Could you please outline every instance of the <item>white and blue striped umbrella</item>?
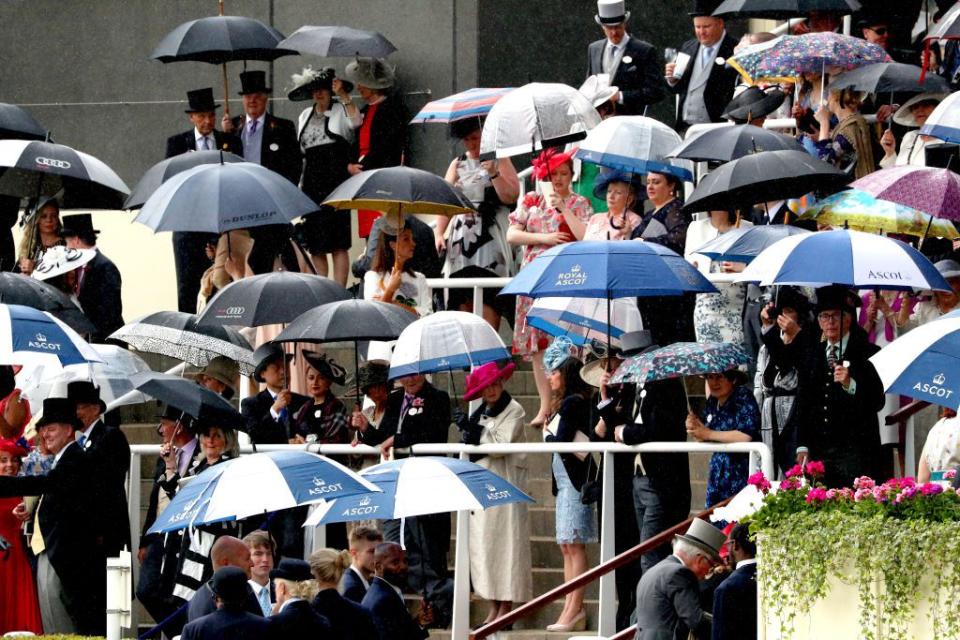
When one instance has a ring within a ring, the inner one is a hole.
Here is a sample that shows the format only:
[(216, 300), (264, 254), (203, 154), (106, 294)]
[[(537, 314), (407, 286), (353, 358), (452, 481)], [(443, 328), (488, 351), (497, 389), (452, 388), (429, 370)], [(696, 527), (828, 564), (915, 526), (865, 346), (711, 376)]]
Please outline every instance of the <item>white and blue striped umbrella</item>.
[(825, 232), (791, 236), (778, 241), (759, 254), (736, 279), (742, 282), (758, 282), (761, 286), (788, 285), (817, 287), (836, 284), (859, 288), (876, 288), (898, 290), (909, 290), (913, 289), (951, 291), (950, 286), (929, 260), (918, 251), (904, 242), (880, 235), (848, 230), (834, 230)]
[(40, 365), (56, 369), (70, 365), (104, 362), (96, 350), (67, 325), (50, 314), (26, 306), (11, 304), (0, 304), (0, 364), (16, 364), (28, 366)]
[(535, 502), (528, 495), (498, 475), (479, 465), (465, 460), (442, 457), (420, 456), (382, 463), (363, 470), (360, 475), (382, 489), (382, 493), (340, 498), (319, 504), (303, 526), (314, 526), (337, 522), (360, 520), (404, 518), (452, 511), (485, 509), (517, 502)]
[(934, 137), (947, 142), (960, 143), (960, 92), (955, 92), (939, 103), (921, 128), (920, 133)]
[(685, 181), (692, 181), (692, 163), (687, 160), (668, 158), (672, 151), (681, 144), (682, 139), (673, 129), (655, 119), (643, 116), (615, 116), (605, 120), (589, 132), (576, 153), (576, 157), (584, 161), (629, 173), (645, 174), (649, 172), (668, 174)]
[(161, 533), (211, 523), (241, 519), (251, 516), (318, 502), (326, 499), (377, 493), (380, 489), (348, 468), (326, 457), (305, 451), (275, 451), (244, 456), (212, 466), (184, 485), (147, 533)]
[(608, 335), (615, 346), (619, 346), (619, 338), (624, 333), (643, 329), (643, 322), (635, 300), (631, 298), (619, 298), (609, 301), (609, 320), (608, 316), (608, 300), (601, 298), (550, 297), (537, 299), (528, 311), (527, 318), (528, 324), (554, 336), (564, 335), (569, 337), (573, 343), (581, 347), (591, 340), (606, 342)]
[(391, 360), (389, 379), (412, 375), (471, 368), (493, 361), (509, 359), (510, 354), (498, 334), (481, 316), (461, 311), (442, 311), (417, 320), (406, 327), (398, 338)]
[(887, 391), (936, 404), (956, 410), (960, 407), (960, 311), (955, 311), (910, 331), (894, 341), (870, 358)]

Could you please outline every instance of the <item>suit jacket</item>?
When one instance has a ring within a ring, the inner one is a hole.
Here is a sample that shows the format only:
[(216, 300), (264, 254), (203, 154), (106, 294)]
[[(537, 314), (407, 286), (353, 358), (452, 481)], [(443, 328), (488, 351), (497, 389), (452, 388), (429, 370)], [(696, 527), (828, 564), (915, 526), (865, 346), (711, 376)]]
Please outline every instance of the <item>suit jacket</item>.
[(106, 425), (101, 417), (94, 425), (84, 446), (86, 452), (91, 458), (100, 480), (100, 484), (103, 493), (98, 496), (103, 505), (104, 517), (101, 526), (104, 546), (108, 557), (116, 557), (124, 547), (131, 549), (129, 518), (126, 491), (126, 479), (130, 466), (130, 449), (126, 437), (119, 428)]
[[(189, 602), (187, 613), (188, 622), (192, 622), (210, 614), (217, 610), (216, 601), (213, 592), (210, 588), (209, 584), (203, 584), (196, 592)], [(252, 589), (248, 583), (247, 588), (247, 599), (243, 606), (245, 612), (259, 618), (263, 619), (263, 612), (258, 600)]]
[[(564, 398), (558, 411), (559, 419), (556, 430), (556, 435), (545, 435), (545, 442), (574, 442), (578, 432), (589, 439), (592, 430), (590, 426), (592, 423), (589, 402), (581, 396), (574, 394)], [(582, 460), (575, 454), (569, 453), (561, 453), (560, 457), (569, 479), (576, 490), (580, 491), (590, 476), (596, 474), (596, 466), (592, 456), (588, 456)], [(556, 495), (556, 482), (554, 478), (554, 494)]]
[[(169, 158), (187, 152), (196, 150), (196, 141), (194, 129), (169, 137), (167, 141), (165, 158)], [(233, 153), (242, 157), (243, 153), (241, 140), (237, 136), (220, 131), (214, 129), (213, 134), (216, 143), (217, 149)]]
[(330, 625), (326, 618), (317, 613), (306, 600), (298, 600), (285, 605), (282, 610), (269, 618), (271, 634), (275, 638), (311, 638), (317, 640), (330, 637), (332, 633)]
[[(376, 106), (371, 125), (369, 150), (361, 159), (360, 142), (360, 134), (358, 130), (354, 146), (354, 161), (362, 163), (364, 170), (381, 168), (401, 165), (407, 145), (407, 126), (408, 118), (399, 98), (393, 95), (389, 95)], [(363, 116), (367, 120), (370, 107), (365, 105), (362, 110)]]
[(763, 205), (755, 206), (751, 211), (749, 220), (755, 225), (785, 224), (785, 219), (791, 222), (795, 221), (797, 217), (789, 208), (784, 201), (776, 210), (771, 212), (773, 216), (769, 216)]
[(742, 638), (757, 638), (757, 601), (756, 562), (738, 568), (718, 586), (714, 593), (712, 640), (738, 640)]
[(401, 596), (394, 590), (392, 586), (381, 578), (375, 577), (361, 605), (370, 611), (379, 634), (380, 640), (421, 640), (429, 637), (429, 633), (424, 629), (411, 617)]
[(121, 275), (115, 264), (98, 250), (95, 258), (81, 268), (85, 270), (79, 292), (78, 299), (85, 314), (96, 327), (92, 342), (103, 343), (110, 334), (123, 326), (121, 291)]
[(437, 389), (426, 381), (416, 397), (423, 402), (421, 406), (408, 406), (401, 416), (404, 394), (402, 389), (393, 390), (388, 398), (385, 412), (378, 429), (369, 429), (360, 436), (364, 444), (377, 445), (394, 435), (394, 448), (405, 448), (418, 443), (447, 443), (451, 418), (449, 397), (446, 392)]
[(361, 603), (368, 589), (361, 580), (358, 574), (352, 568), (348, 568), (344, 573), (340, 581), (339, 590), (343, 597), (354, 602)]
[[(723, 65), (713, 64), (704, 91), (704, 100), (711, 122), (722, 122), (721, 115), (731, 100), (737, 83), (738, 74), (733, 68)], [(680, 98), (677, 106), (676, 119), (677, 128), (684, 126), (682, 118), (686, 99), (694, 67), (700, 53), (700, 42), (695, 38), (685, 42), (681, 47), (680, 51), (690, 56), (690, 61), (684, 74), (678, 83), (670, 88), (675, 93), (679, 94)], [(736, 39), (727, 34), (721, 42), (717, 52), (717, 57), (726, 59), (733, 55), (734, 49), (738, 43)]]
[[(266, 112), (263, 125), (260, 164), (265, 167), (280, 174), (295, 184), (298, 184), (302, 169), (302, 156), (295, 125), (291, 120), (276, 117)], [(236, 134), (241, 139), (246, 116), (242, 115), (232, 119)]]
[(238, 612), (219, 609), (188, 623), (183, 629), (180, 640), (266, 640), (272, 638), (270, 623), (261, 616), (259, 617), (243, 611)]
[(241, 401), (241, 413), (248, 424), (248, 432), (252, 440), (259, 444), (287, 444), (291, 434), (293, 416), (309, 399), (305, 396), (294, 393), (287, 409), (287, 414), (283, 420), (275, 420), (270, 413), (274, 400), (269, 391), (265, 389), (254, 396), (246, 398)]
[(349, 638), (353, 640), (379, 640), (379, 633), (368, 610), (359, 604), (347, 599), (340, 595), (336, 589), (330, 588), (319, 592), (312, 603), (314, 610), (329, 621), (331, 629), (331, 638), (337, 640)]
[(688, 632), (693, 632), (696, 638), (704, 639), (710, 636), (710, 623), (701, 607), (698, 581), (694, 573), (684, 566), (676, 556), (670, 555), (644, 574), (637, 586), (636, 609), (637, 632), (635, 640), (686, 640)]
[[(621, 92), (622, 104), (618, 104), (618, 113), (625, 115), (643, 115), (646, 107), (660, 101), (665, 95), (660, 55), (656, 49), (648, 43), (633, 37), (629, 37), (620, 59), (617, 63), (610, 84), (617, 87)], [(608, 41), (606, 38), (590, 43), (588, 49), (588, 76), (603, 73), (603, 57)]]

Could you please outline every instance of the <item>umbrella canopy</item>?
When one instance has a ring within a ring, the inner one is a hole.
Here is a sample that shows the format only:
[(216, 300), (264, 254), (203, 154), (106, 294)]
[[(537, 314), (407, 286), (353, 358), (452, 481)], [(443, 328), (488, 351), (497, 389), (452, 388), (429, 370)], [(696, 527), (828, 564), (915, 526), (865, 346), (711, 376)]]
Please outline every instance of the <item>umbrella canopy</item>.
[(955, 92), (939, 103), (920, 130), (920, 134), (931, 136), (947, 142), (960, 143), (960, 92)]
[(698, 342), (682, 342), (676, 343), (625, 359), (617, 369), (611, 379), (611, 384), (621, 384), (625, 383), (642, 384), (652, 381), (733, 370), (749, 363), (751, 359), (741, 345), (730, 343)]
[(323, 204), (339, 209), (369, 209), (391, 214), (397, 219), (404, 213), (413, 213), (452, 216), (475, 211), (471, 202), (457, 189), (438, 176), (423, 170), (402, 166), (364, 171), (344, 181), (326, 199)]
[(164, 160), (152, 166), (142, 177), (126, 200), (123, 205), (124, 209), (139, 209), (153, 193), (164, 183), (173, 176), (193, 167), (206, 164), (235, 163), (244, 162), (243, 158), (232, 153), (214, 150), (209, 150), (181, 154)]
[(870, 358), (888, 393), (896, 393), (949, 408), (956, 411), (960, 405), (960, 356), (960, 311), (954, 311), (937, 319), (913, 329), (886, 346)]
[(180, 25), (166, 35), (155, 48), (150, 57), (165, 63), (184, 61), (194, 61), (215, 64), (223, 64), (230, 61), (247, 60), (271, 61), (283, 56), (296, 55), (296, 51), (277, 47), (284, 35), (272, 27), (252, 18), (220, 15), (193, 20)]
[(477, 510), (519, 502), (535, 502), (532, 498), (498, 475), (479, 465), (468, 461), (442, 457), (418, 456), (382, 463), (363, 470), (359, 476), (377, 485), (383, 492), (337, 499), (322, 503), (309, 517), (303, 526), (314, 526), (336, 522), (376, 519), (393, 519), (464, 510)]
[(152, 371), (144, 371), (132, 375), (130, 379), (133, 388), (152, 398), (173, 406), (189, 415), (202, 421), (206, 424), (232, 428), (245, 428), (246, 421), (223, 396), (201, 385), (194, 380), (174, 375)]
[(23, 198), (34, 198), (62, 194), (62, 207), (69, 208), (119, 209), (129, 191), (128, 187), (112, 169), (97, 158), (66, 146), (49, 142), (26, 140), (0, 140), (0, 194)]
[(236, 361), (243, 375), (251, 375), (254, 368), (251, 345), (239, 332), (232, 328), (215, 325), (199, 325), (196, 315), (171, 311), (162, 311), (146, 315), (128, 323), (110, 335), (110, 339), (121, 341), (140, 351), (169, 356), (201, 368), (216, 356), (221, 355)]
[(385, 341), (396, 340), (405, 327), (417, 319), (416, 315), (398, 306), (385, 302), (350, 299), (341, 301), (328, 303), (310, 310), (297, 317), (274, 341), (279, 342), (310, 342), (317, 343), (374, 340)]
[(325, 57), (352, 57), (356, 56), (385, 57), (397, 50), (395, 46), (380, 33), (373, 31), (367, 31), (344, 26), (311, 26), (307, 25), (300, 28), (277, 44), (278, 48), (296, 51), (302, 54), (309, 54)]
[(339, 499), (360, 494), (376, 495), (381, 491), (377, 486), (330, 458), (304, 451), (275, 451), (244, 456), (214, 465), (183, 486), (147, 533), (162, 533), (210, 523), (241, 519), (246, 517), (318, 502), (325, 499)]
[(535, 298), (571, 296), (589, 298), (609, 298), (672, 295), (680, 295), (686, 292), (713, 293), (717, 291), (696, 268), (670, 249), (655, 243), (612, 241), (580, 241), (555, 246), (539, 255), (515, 276), (499, 295), (522, 295)]
[(220, 234), (231, 230), (287, 223), (303, 215), (317, 211), (319, 207), (294, 184), (279, 174), (255, 163), (242, 162), (229, 164), (204, 164), (183, 171), (162, 184), (145, 202), (135, 220), (156, 231), (194, 231)]
[(689, 163), (668, 160), (669, 155), (682, 141), (681, 137), (671, 128), (655, 119), (643, 116), (614, 116), (603, 121), (589, 132), (576, 153), (576, 157), (584, 161), (625, 172), (643, 174), (652, 172), (668, 174), (685, 181), (692, 181), (693, 175)]
[(442, 311), (424, 317), (413, 322), (405, 328), (399, 337), (391, 359), (389, 378), (393, 379), (415, 374), (422, 374), (475, 367), (492, 361), (509, 360), (511, 356), (497, 332), (481, 317), (474, 314), (460, 311)]
[(46, 139), (48, 132), (31, 114), (24, 109), (16, 105), (5, 103), (0, 103), (0, 139), (11, 139), (42, 140)]
[(753, 84), (761, 80), (768, 82), (792, 82), (804, 73), (825, 74), (828, 68), (850, 70), (867, 65), (890, 61), (889, 55), (878, 45), (868, 43), (862, 39), (831, 32), (819, 32), (794, 36), (785, 35), (768, 42), (749, 47), (728, 59), (727, 63)]
[(947, 169), (903, 165), (877, 171), (855, 181), (850, 186), (868, 193), (876, 198), (889, 201), (930, 215), (953, 220), (960, 220), (960, 175)]
[(759, 282), (761, 286), (780, 285), (792, 285), (816, 287), (837, 284), (853, 288), (873, 288), (899, 290), (913, 289), (951, 291), (950, 286), (929, 260), (910, 245), (892, 238), (857, 231), (836, 230), (788, 237), (775, 243), (763, 252), (736, 278), (740, 282)]
[(932, 25), (926, 38), (927, 41), (946, 38), (956, 38), (960, 37), (960, 5), (955, 5), (946, 12), (936, 24)]
[(796, 138), (749, 124), (724, 126), (709, 129), (675, 147), (668, 155), (674, 157), (697, 161), (708, 161), (729, 162), (757, 152), (785, 150), (803, 151), (803, 147)]
[(283, 271), (278, 271), (249, 277), (233, 282), (222, 289), (207, 305), (198, 318), (198, 324), (214, 324), (253, 327), (269, 324), (283, 324), (291, 322), (298, 316), (311, 309), (327, 303), (351, 298), (350, 293), (335, 281), (321, 276)]
[(75, 331), (82, 334), (94, 333), (97, 329), (72, 299), (57, 288), (39, 279), (9, 272), (0, 272), (0, 303), (21, 305), (48, 312), (71, 327)]
[(851, 89), (874, 94), (882, 93), (911, 92), (950, 93), (950, 87), (945, 79), (935, 74), (923, 75), (923, 69), (918, 66), (894, 62), (886, 62), (864, 66), (846, 72), (836, 77), (829, 85), (829, 90)]
[(726, 163), (710, 173), (697, 185), (684, 207), (687, 212), (722, 210), (732, 211), (745, 208), (757, 203), (768, 202), (801, 196), (815, 190), (835, 191), (845, 185), (851, 178), (831, 164), (813, 157), (804, 151), (783, 151), (763, 151)]
[(583, 139), (588, 131), (600, 124), (600, 116), (587, 98), (577, 90), (564, 84), (548, 83), (532, 83), (513, 90), (499, 100), (489, 112), (483, 128), (480, 150), (480, 159), (501, 158), (532, 152), (553, 146), (561, 146), (574, 141)]
[(440, 99), (429, 102), (416, 114), (411, 123), (431, 122), (446, 123), (473, 117), (478, 118), (487, 114), (500, 98), (514, 89), (511, 88), (473, 88)]
[(857, 0), (724, 0), (711, 15), (718, 17), (731, 18), (763, 18), (783, 20), (795, 17), (803, 17), (808, 15), (812, 12), (820, 12), (840, 14), (851, 14), (859, 9), (861, 5)]
[(952, 239), (960, 237), (954, 225), (948, 220), (933, 217), (920, 211), (891, 201), (878, 199), (866, 192), (858, 189), (849, 189), (825, 198), (803, 211), (800, 217), (804, 219), (814, 219), (820, 224), (829, 225), (835, 228), (845, 228), (872, 233), (895, 233), (921, 237), (925, 234)]
[(554, 336), (562, 335), (567, 336), (578, 346), (582, 346), (594, 340), (605, 342), (609, 334), (613, 346), (619, 346), (619, 338), (623, 333), (641, 330), (643, 325), (639, 310), (634, 300), (626, 298), (617, 298), (612, 301), (609, 309), (610, 319), (608, 323), (608, 312), (606, 299), (595, 298), (550, 297), (537, 299), (528, 311), (527, 322), (532, 326)]
[(733, 228), (708, 242), (693, 252), (707, 257), (713, 260), (749, 263), (767, 248), (786, 237), (811, 234), (808, 230), (784, 224), (776, 224)]
[(0, 304), (0, 364), (17, 364), (25, 366), (40, 365), (58, 369), (63, 366), (103, 361), (100, 355), (72, 329), (49, 313), (21, 305), (11, 304)]

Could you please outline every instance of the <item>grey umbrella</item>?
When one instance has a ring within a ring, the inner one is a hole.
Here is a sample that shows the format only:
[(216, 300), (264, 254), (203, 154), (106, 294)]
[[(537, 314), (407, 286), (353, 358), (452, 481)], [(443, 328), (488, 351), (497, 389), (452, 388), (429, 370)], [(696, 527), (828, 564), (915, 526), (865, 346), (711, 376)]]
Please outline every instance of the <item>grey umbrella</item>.
[(161, 185), (174, 176), (188, 169), (205, 164), (233, 163), (244, 162), (243, 158), (232, 153), (215, 150), (209, 150), (181, 154), (164, 160), (152, 166), (142, 177), (124, 203), (123, 209), (136, 209), (141, 207), (146, 201)]
[(310, 54), (326, 57), (346, 57), (361, 56), (384, 57), (396, 51), (396, 47), (380, 33), (372, 31), (366, 31), (343, 26), (308, 26), (300, 28), (277, 45), (281, 48), (294, 50), (304, 54)]
[(31, 114), (19, 106), (6, 103), (0, 103), (0, 138), (9, 139), (22, 139), (45, 140), (47, 135), (47, 130), (35, 120)]
[(80, 334), (92, 334), (96, 332), (96, 328), (83, 312), (67, 295), (48, 283), (20, 274), (0, 272), (0, 303), (22, 305), (49, 312), (55, 317), (64, 322)]

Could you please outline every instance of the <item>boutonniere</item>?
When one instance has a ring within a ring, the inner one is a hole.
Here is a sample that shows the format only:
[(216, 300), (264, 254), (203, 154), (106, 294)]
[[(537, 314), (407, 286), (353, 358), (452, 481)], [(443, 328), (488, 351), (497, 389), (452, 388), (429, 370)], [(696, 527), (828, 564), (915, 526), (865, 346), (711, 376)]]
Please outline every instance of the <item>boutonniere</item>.
[(631, 56), (625, 56), (622, 58), (622, 62), (626, 64), (630, 64), (633, 61)]
[(423, 398), (417, 397), (411, 402), (411, 406), (417, 408), (422, 408), (424, 404)]
[(725, 58), (721, 57), (718, 56), (715, 60), (715, 64), (719, 65), (717, 66), (722, 66), (726, 64), (726, 62)]
[(271, 121), (268, 126), (271, 129), (275, 129), (277, 125), (275, 121)]
[(272, 143), (268, 146), (271, 151), (275, 151), (279, 150), (279, 145), (276, 143)]
[(229, 151), (229, 144), (225, 142), (225, 143), (222, 144), (222, 150)]

